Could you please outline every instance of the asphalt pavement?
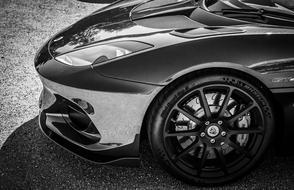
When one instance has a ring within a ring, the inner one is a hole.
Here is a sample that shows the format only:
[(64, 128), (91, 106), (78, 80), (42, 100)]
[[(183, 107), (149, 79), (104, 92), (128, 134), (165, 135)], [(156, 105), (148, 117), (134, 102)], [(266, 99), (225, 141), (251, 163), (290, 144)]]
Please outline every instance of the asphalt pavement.
[[(5, 142), (0, 151), (0, 189), (99, 189), (205, 189), (205, 188), (194, 186), (190, 186), (174, 178), (164, 171), (153, 159), (149, 148), (146, 141), (142, 147), (142, 159), (140, 167), (132, 167), (103, 166), (94, 164), (76, 156), (60, 147), (43, 135), (38, 125), (38, 119), (36, 117), (23, 124), (14, 131)], [(255, 170), (247, 176), (231, 184), (225, 186), (212, 188), (215, 189), (294, 189), (294, 157), (269, 157)]]

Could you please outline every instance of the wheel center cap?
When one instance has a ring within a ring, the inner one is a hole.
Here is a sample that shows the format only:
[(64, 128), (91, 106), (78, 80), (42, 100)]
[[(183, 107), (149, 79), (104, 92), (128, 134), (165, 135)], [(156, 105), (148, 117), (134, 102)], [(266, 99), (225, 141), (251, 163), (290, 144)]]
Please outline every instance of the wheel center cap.
[(215, 137), (219, 134), (220, 130), (218, 126), (214, 125), (211, 125), (211, 126), (207, 128), (207, 134), (211, 137)]

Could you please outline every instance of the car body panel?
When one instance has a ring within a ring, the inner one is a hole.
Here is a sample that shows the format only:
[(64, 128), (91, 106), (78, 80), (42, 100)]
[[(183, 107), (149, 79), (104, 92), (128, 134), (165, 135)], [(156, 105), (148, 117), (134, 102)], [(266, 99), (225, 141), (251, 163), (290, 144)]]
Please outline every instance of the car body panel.
[[(56, 83), (44, 78), (40, 78), (45, 88), (43, 98), (41, 110), (48, 110), (56, 101), (55, 94), (62, 94), (62, 97), (73, 102), (73, 99), (81, 99), (87, 102), (96, 108), (94, 114), (88, 114), (92, 122), (99, 127), (99, 131), (102, 137), (98, 144), (103, 145), (120, 145), (129, 144), (133, 142), (136, 134), (140, 134), (140, 131), (143, 120), (142, 115), (144, 115), (148, 107), (155, 96), (163, 87), (157, 87), (150, 92), (145, 94), (141, 93), (131, 94), (132, 93), (105, 92), (93, 90), (86, 90), (67, 86)], [(95, 145), (87, 146), (87, 149), (91, 150), (95, 149)]]
[[(253, 66), (267, 62), (272, 62), (285, 59), (292, 60), (293, 56), (292, 44), (294, 41), (294, 35), (293, 30), (285, 30), (286, 35), (282, 34), (283, 30), (275, 28), (273, 29), (259, 29), (258, 32), (256, 28), (244, 27), (243, 30), (247, 31), (246, 33), (226, 35), (220, 35), (209, 37), (203, 37), (192, 39), (183, 43), (178, 43), (174, 45), (170, 45), (149, 51), (143, 54), (140, 54), (116, 60), (106, 64), (94, 66), (94, 70), (106, 76), (114, 76), (117, 78), (162, 85), (168, 84), (181, 73), (185, 70), (189, 72), (195, 71), (199, 69), (204, 68), (209, 64), (210, 68), (215, 68), (219, 67), (220, 63), (231, 63), (229, 68), (241, 70), (249, 70), (244, 68), (246, 67), (252, 70), (256, 77), (261, 78), (262, 73), (258, 73), (259, 69)], [(294, 83), (280, 84), (272, 83), (272, 76), (267, 78), (265, 73), (263, 77), (265, 83), (269, 88), (290, 87), (294, 85)], [(160, 46), (162, 44), (156, 44), (156, 45)], [(144, 70), (140, 69), (144, 66)]]
[[(283, 122), (278, 123), (279, 134), (288, 138), (281, 139), (281, 143), (289, 146), (289, 141), (294, 135), (293, 120), (291, 116), (294, 114), (293, 100), (294, 90), (294, 54), (292, 46), (294, 42), (294, 29), (285, 25), (288, 21), (283, 22), (283, 26), (279, 26), (262, 23), (256, 23), (220, 15), (215, 12), (224, 7), (245, 6), (256, 9), (261, 7), (247, 0), (245, 5), (237, 0), (224, 1), (207, 7), (194, 1), (167, 1), (127, 0), (120, 1), (95, 12), (55, 35), (39, 51), (35, 59), (35, 66), (44, 86), (40, 99), (40, 126), (46, 135), (65, 148), (89, 160), (100, 163), (113, 163), (130, 164), (139, 161), (139, 146), (144, 120), (156, 97), (176, 80), (188, 74), (195, 73), (199, 75), (198, 71), (207, 70), (219, 72), (224, 69), (234, 70), (259, 80), (262, 85), (268, 89), (279, 109)], [(102, 63), (79, 67), (67, 65), (56, 60), (57, 56), (82, 49), (122, 41), (134, 41), (151, 44), (151, 48), (106, 61)], [(68, 107), (76, 107), (75, 114), (82, 115), (100, 134), (90, 134), (83, 130), (73, 126), (74, 118)], [(268, 9), (283, 9), (264, 0), (260, 2)], [(98, 140), (91, 144), (86, 140), (84, 135), (97, 135)], [(83, 104), (77, 104), (76, 98), (93, 108), (93, 113), (88, 113)]]
[[(154, 85), (150, 85), (141, 83), (131, 83), (126, 80), (112, 80), (109, 78), (104, 77), (94, 72), (91, 66), (87, 66), (77, 67), (72, 66), (61, 63), (56, 60), (49, 54), (48, 47), (48, 42), (40, 49), (35, 59), (35, 67), (38, 73), (43, 77), (51, 81), (61, 84), (77, 88), (84, 89), (100, 91), (109, 92), (123, 92), (136, 94), (137, 93), (141, 93), (146, 94), (153, 90)], [(92, 80), (89, 83), (89, 77)]]
[[(113, 88), (105, 92), (104, 86), (108, 86), (110, 83), (104, 81), (116, 81), (120, 83), (124, 81), (109, 78), (95, 83), (99, 88), (90, 90), (57, 83), (40, 76), (43, 86), (43, 90), (40, 97), (40, 107), (39, 124), (42, 130), (47, 136), (58, 144), (81, 157), (94, 162), (104, 164), (138, 166), (140, 162), (139, 157), (139, 152), (140, 136), (144, 120), (144, 116), (151, 103), (163, 86), (152, 86), (152, 90), (146, 91), (141, 89), (140, 85), (145, 86), (146, 84), (137, 83), (125, 81), (134, 88), (136, 92), (130, 92), (121, 91), (113, 86), (107, 88)], [(93, 113), (86, 114), (99, 132), (100, 140), (94, 143), (90, 143), (83, 141), (83, 136), (79, 135), (76, 130), (72, 128), (74, 122), (71, 118), (67, 108), (70, 103), (80, 108), (80, 106), (73, 100), (78, 99), (85, 101), (94, 108)]]

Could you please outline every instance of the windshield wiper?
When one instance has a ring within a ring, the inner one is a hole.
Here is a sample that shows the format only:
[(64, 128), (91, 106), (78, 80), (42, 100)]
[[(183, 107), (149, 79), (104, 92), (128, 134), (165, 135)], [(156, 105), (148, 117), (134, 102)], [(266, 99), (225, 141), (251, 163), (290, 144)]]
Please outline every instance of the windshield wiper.
[(258, 18), (262, 16), (263, 14), (262, 12), (258, 10), (244, 9), (224, 9), (220, 12), (225, 16), (236, 17), (258, 17)]
[(252, 19), (260, 22), (264, 22), (263, 14), (261, 11), (253, 9), (224, 9), (218, 12), (214, 12), (223, 16), (231, 18), (240, 19), (248, 19), (252, 20)]
[(290, 14), (272, 11), (267, 10), (263, 9), (223, 9), (219, 11), (213, 13), (219, 14), (226, 17), (250, 21), (254, 21), (268, 24), (281, 25), (289, 25), (294, 26), (294, 15)]

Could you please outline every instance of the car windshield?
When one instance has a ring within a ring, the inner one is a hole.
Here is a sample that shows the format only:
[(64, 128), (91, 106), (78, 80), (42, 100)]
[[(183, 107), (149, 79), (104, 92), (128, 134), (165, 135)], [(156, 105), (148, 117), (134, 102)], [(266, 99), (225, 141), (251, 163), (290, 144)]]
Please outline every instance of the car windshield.
[(278, 8), (294, 9), (294, 1), (284, 0), (258, 0), (260, 1), (254, 0), (199, 0), (199, 2), (202, 1), (203, 3), (209, 10), (216, 9), (224, 8), (224, 6), (231, 7), (240, 8), (240, 5), (242, 8), (247, 7), (252, 5), (256, 6), (260, 6), (266, 8)]
[(293, 1), (275, 0), (259, 0), (261, 1), (251, 0), (204, 0), (202, 4), (203, 8), (210, 12), (230, 18), (246, 21), (265, 24), (276, 25), (290, 26), (294, 27), (294, 14), (293, 7), (294, 3)]
[(292, 0), (273, 0), (273, 2), (283, 6), (289, 9), (290, 9), (294, 10), (294, 1)]

